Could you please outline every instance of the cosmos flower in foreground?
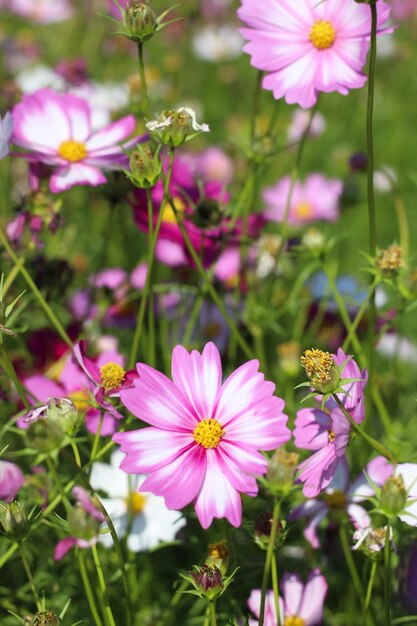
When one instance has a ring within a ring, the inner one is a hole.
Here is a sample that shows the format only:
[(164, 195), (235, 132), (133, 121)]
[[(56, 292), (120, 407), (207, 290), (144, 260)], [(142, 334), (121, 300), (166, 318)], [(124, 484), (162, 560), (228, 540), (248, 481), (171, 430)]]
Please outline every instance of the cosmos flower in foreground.
[(91, 112), (88, 101), (69, 94), (61, 94), (49, 89), (41, 89), (33, 94), (24, 96), (21, 102), (14, 107), (12, 113), (14, 128), (12, 142), (30, 152), (22, 154), (31, 164), (42, 163), (56, 168), (50, 179), (50, 190), (55, 193), (63, 191), (75, 185), (85, 185), (96, 186), (107, 181), (100, 169), (117, 169), (127, 165), (128, 159), (124, 151), (138, 142), (137, 138), (120, 147), (116, 144), (125, 139), (135, 129), (135, 119), (131, 114), (97, 131), (92, 131)]
[[(324, 602), (328, 587), (326, 580), (319, 570), (315, 569), (310, 572), (305, 586), (298, 574), (284, 573), (280, 587), (283, 596), (280, 600), (280, 624), (287, 626), (313, 626), (322, 623)], [(264, 626), (277, 626), (278, 622), (275, 606), (273, 591), (268, 591), (266, 597)], [(257, 589), (252, 591), (248, 602), (248, 606), (255, 616), (259, 618), (261, 602), (261, 590)], [(249, 618), (249, 626), (258, 626), (258, 621)]]
[(134, 381), (134, 387), (120, 391), (120, 398), (129, 411), (153, 427), (115, 434), (113, 438), (126, 454), (120, 468), (131, 474), (150, 473), (139, 489), (163, 496), (169, 509), (180, 509), (193, 501), (199, 521), (204, 528), (209, 527), (214, 518), (226, 517), (233, 526), (241, 525), (242, 511), (240, 492), (253, 496), (258, 492), (256, 477), (267, 472), (267, 459), (258, 451), (275, 449), (290, 439), (290, 432), (286, 426), (287, 416), (283, 413), (284, 401), (273, 395), (276, 385), (267, 381), (258, 370), (260, 362), (252, 360), (242, 365), (222, 383), (222, 370), (219, 352), (213, 343), (209, 342), (201, 354), (195, 350), (190, 353), (182, 346), (175, 346), (172, 357), (172, 381), (160, 372), (143, 363), (136, 364), (139, 378)]
[[(295, 422), (294, 438), (296, 446), (303, 449), (315, 450), (315, 453), (299, 465), (299, 480), (304, 483), (303, 494), (309, 498), (315, 497), (330, 484), (339, 463), (344, 456), (350, 438), (351, 424), (332, 396), (325, 403), (326, 412), (315, 408), (306, 408), (298, 411)], [(364, 391), (367, 381), (367, 373), (365, 369), (362, 373), (355, 361), (345, 355), (340, 348), (336, 355), (332, 355), (335, 366), (340, 366), (344, 363), (341, 384), (346, 393), (336, 393), (345, 409), (356, 423), (361, 423), (364, 418)], [(343, 384), (343, 379), (356, 379), (353, 381)], [(330, 356), (327, 352), (321, 354)]]
[[(350, 89), (363, 87), (367, 77), (361, 71), (365, 64), (371, 27), (371, 13), (367, 4), (359, 4), (350, 0), (328, 0), (320, 2), (313, 0), (241, 0), (238, 16), (249, 27), (239, 30), (248, 42), (243, 50), (251, 55), (251, 65), (266, 73), (262, 87), (272, 91), (275, 98), (285, 97), (287, 104), (297, 103), (304, 108), (310, 108), (316, 103), (319, 92), (337, 92), (346, 95)], [(382, 0), (378, 0), (377, 7), (378, 32), (380, 32), (389, 15), (389, 6)]]
[[(311, 175), (303, 182), (297, 181), (294, 186), (291, 199), (288, 216), (288, 222), (295, 226), (299, 226), (320, 220), (326, 220), (332, 222), (337, 221), (339, 214), (339, 201), (342, 193), (343, 185), (341, 180), (333, 179), (326, 179), (323, 175), (316, 173)], [(263, 198), (267, 205), (266, 216), (273, 221), (283, 222), (291, 186), (291, 177), (287, 176), (280, 180), (276, 185), (266, 188), (263, 193)]]
[[(166, 508), (163, 498), (148, 493), (143, 494), (136, 491), (145, 478), (144, 476), (135, 476), (133, 480), (118, 467), (124, 455), (117, 451), (111, 455), (111, 465), (99, 462), (94, 463), (90, 479), (90, 483), (94, 489), (106, 492), (108, 497), (100, 498), (104, 507), (111, 518), (117, 534), (120, 539), (129, 532), (127, 543), (128, 549), (135, 552), (152, 549), (161, 542), (169, 542), (173, 541), (177, 532), (185, 525), (186, 521), (180, 513)], [(107, 547), (113, 547), (113, 540), (110, 533), (100, 534), (99, 541)]]

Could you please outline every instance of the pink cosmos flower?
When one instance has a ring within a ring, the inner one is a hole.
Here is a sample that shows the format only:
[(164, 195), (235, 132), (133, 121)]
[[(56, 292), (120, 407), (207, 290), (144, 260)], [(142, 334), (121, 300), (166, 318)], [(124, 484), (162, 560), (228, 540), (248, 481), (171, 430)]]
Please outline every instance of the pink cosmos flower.
[[(275, 98), (285, 97), (287, 104), (297, 103), (304, 108), (310, 108), (316, 103), (319, 92), (337, 92), (346, 95), (350, 89), (363, 87), (366, 77), (361, 71), (365, 64), (371, 27), (371, 14), (369, 6), (346, 0), (328, 0), (320, 2), (313, 0), (262, 0), (242, 0), (238, 15), (249, 28), (243, 28), (239, 31), (248, 42), (243, 50), (251, 55), (251, 65), (267, 73), (263, 80), (263, 87), (272, 91)], [(379, 0), (377, 5), (378, 15), (378, 33), (389, 17), (389, 7), (383, 0)]]
[[(284, 573), (280, 586), (283, 596), (279, 598), (280, 612), (280, 623), (308, 626), (312, 626), (322, 623), (324, 603), (327, 592), (328, 586), (325, 578), (318, 569), (310, 571), (305, 586), (298, 574)], [(275, 606), (273, 592), (268, 590), (266, 598), (264, 626), (278, 626), (278, 621)], [(252, 590), (248, 603), (249, 608), (255, 616), (259, 618), (261, 602), (261, 590)], [(258, 626), (258, 621), (249, 618), (249, 626)]]
[(7, 502), (9, 502), (14, 499), (16, 495), (24, 484), (24, 477), (19, 467), (15, 464), (4, 460), (0, 460), (0, 500)]
[(14, 128), (12, 140), (16, 145), (28, 150), (28, 154), (22, 154), (33, 164), (43, 163), (56, 168), (50, 179), (50, 190), (55, 193), (63, 191), (75, 185), (87, 185), (94, 186), (107, 182), (101, 169), (116, 169), (127, 164), (127, 157), (123, 150), (133, 146), (139, 139), (135, 139), (121, 147), (115, 145), (126, 138), (135, 128), (135, 119), (131, 115), (123, 118), (97, 131), (92, 132), (90, 107), (87, 101), (73, 95), (57, 93), (49, 89), (40, 89), (33, 94), (24, 96), (21, 102), (14, 107), (12, 113)]
[[(288, 219), (289, 223), (295, 226), (301, 226), (319, 220), (324, 220), (335, 222), (339, 217), (339, 201), (342, 193), (343, 185), (341, 180), (325, 178), (322, 174), (312, 174), (303, 182), (296, 182), (292, 193)], [(263, 198), (267, 205), (266, 216), (270, 219), (277, 222), (283, 221), (290, 190), (291, 180), (289, 176), (281, 179), (276, 185), (266, 188), (263, 193)]]
[(240, 492), (253, 496), (258, 492), (256, 478), (267, 471), (267, 460), (258, 450), (272, 450), (290, 439), (290, 432), (286, 426), (287, 416), (283, 413), (284, 401), (274, 395), (275, 384), (265, 381), (257, 360), (247, 362), (230, 375), (222, 386), (222, 370), (219, 352), (215, 345), (209, 341), (201, 354), (195, 350), (190, 353), (179, 344), (172, 352), (172, 380), (144, 363), (137, 363), (138, 378), (134, 383), (134, 387), (120, 392), (121, 399), (130, 412), (151, 425), (151, 428), (115, 434), (113, 438), (127, 455), (120, 466), (125, 472), (135, 474), (150, 473), (139, 489), (163, 496), (169, 509), (180, 509), (194, 500), (197, 517), (204, 528), (209, 527), (214, 518), (226, 517), (235, 527), (241, 525), (242, 511)]
[(393, 17), (397, 20), (404, 20), (408, 17), (413, 15), (413, 13), (417, 12), (417, 0), (391, 0), (392, 11)]
[(318, 548), (320, 544), (317, 532), (318, 526), (328, 514), (339, 522), (347, 514), (352, 522), (356, 529), (363, 529), (370, 526), (371, 520), (367, 512), (360, 503), (375, 494), (374, 485), (381, 486), (392, 473), (393, 467), (384, 457), (378, 456), (368, 463), (364, 471), (350, 485), (349, 480), (349, 467), (344, 456), (337, 465), (337, 469), (329, 485), (322, 493), (320, 499), (310, 499), (293, 510), (288, 519), (295, 520), (302, 518), (308, 518), (304, 530), (304, 535), (313, 548)]
[(34, 22), (44, 24), (63, 21), (71, 17), (73, 11), (69, 0), (0, 0), (0, 8), (4, 8), (17, 14)]
[[(344, 456), (349, 441), (351, 426), (349, 421), (332, 397), (325, 404), (326, 412), (313, 408), (306, 408), (298, 411), (295, 422), (294, 438), (296, 446), (303, 449), (315, 450), (316, 452), (298, 466), (300, 481), (305, 483), (303, 490), (304, 495), (309, 498), (315, 497), (330, 484), (340, 461)], [(349, 379), (353, 378), (359, 380), (342, 385), (346, 392), (337, 394), (346, 409), (356, 423), (360, 423), (364, 418), (364, 391), (367, 381), (367, 371), (360, 372), (358, 365), (351, 357), (345, 364), (342, 373), (342, 378)], [(333, 358), (336, 365), (340, 365), (348, 358), (340, 348)]]

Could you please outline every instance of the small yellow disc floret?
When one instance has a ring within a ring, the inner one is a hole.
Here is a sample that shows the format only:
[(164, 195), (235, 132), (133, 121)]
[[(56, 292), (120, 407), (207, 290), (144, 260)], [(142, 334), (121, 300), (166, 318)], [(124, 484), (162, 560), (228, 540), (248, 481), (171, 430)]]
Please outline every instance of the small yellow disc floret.
[(216, 448), (220, 442), (224, 434), (224, 431), (220, 423), (215, 419), (210, 418), (201, 420), (193, 432), (193, 436), (196, 442), (205, 448)]
[(134, 515), (138, 515), (143, 512), (145, 505), (146, 501), (146, 497), (142, 494), (138, 492), (133, 492), (129, 497), (127, 501), (128, 508)]
[(305, 625), (305, 621), (301, 617), (295, 616), (287, 616), (284, 621), (284, 626), (303, 626)]
[(101, 382), (103, 388), (107, 391), (114, 389), (118, 387), (124, 382), (126, 374), (125, 370), (119, 365), (113, 362), (109, 362), (100, 368)]
[(323, 50), (329, 48), (333, 45), (336, 36), (336, 32), (333, 26), (329, 21), (325, 20), (318, 20), (312, 26), (308, 37), (317, 50)]
[(81, 161), (87, 157), (87, 149), (84, 143), (69, 140), (62, 143), (58, 150), (59, 155), (66, 160), (72, 162), (77, 162)]

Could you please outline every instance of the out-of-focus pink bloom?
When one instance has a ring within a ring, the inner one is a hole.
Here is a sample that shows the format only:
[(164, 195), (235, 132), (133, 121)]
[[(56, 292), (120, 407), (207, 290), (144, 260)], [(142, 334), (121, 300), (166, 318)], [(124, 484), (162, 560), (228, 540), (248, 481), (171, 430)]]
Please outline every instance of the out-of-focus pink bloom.
[(77, 86), (83, 85), (87, 82), (89, 77), (87, 69), (87, 63), (85, 59), (81, 57), (73, 59), (65, 59), (60, 61), (55, 68), (56, 73), (63, 78), (68, 85)]
[(69, 520), (70, 531), (74, 534), (59, 541), (54, 550), (54, 560), (61, 560), (68, 552), (72, 547), (76, 546), (83, 549), (91, 547), (97, 543), (99, 526), (104, 522), (104, 517), (101, 511), (97, 508), (97, 504), (85, 489), (80, 486), (75, 486), (72, 491), (73, 497), (77, 500), (77, 504), (69, 513)]
[[(329, 485), (336, 471), (338, 464), (345, 453), (349, 440), (351, 428), (350, 422), (336, 403), (331, 397), (326, 403), (327, 413), (319, 409), (309, 408), (301, 409), (297, 414), (294, 433), (295, 445), (303, 449), (315, 450), (316, 452), (298, 466), (299, 474), (299, 480), (304, 483), (303, 492), (305, 496), (311, 498), (316, 496)], [(351, 357), (345, 364), (342, 373), (342, 378), (358, 380), (342, 385), (346, 393), (337, 393), (338, 397), (355, 422), (360, 423), (364, 418), (364, 391), (367, 381), (367, 371), (360, 372), (358, 365)], [(348, 358), (340, 348), (333, 358), (336, 365), (340, 365)]]
[(7, 502), (13, 500), (23, 485), (24, 483), (24, 476), (19, 467), (15, 464), (4, 460), (0, 460), (0, 500)]
[[(328, 586), (325, 578), (318, 569), (310, 571), (305, 586), (298, 574), (285, 573), (282, 578), (280, 589), (283, 596), (279, 598), (280, 618), (280, 623), (296, 623), (296, 619), (305, 626), (314, 626), (322, 622), (325, 597), (327, 593)], [(273, 591), (268, 591), (266, 597), (264, 626), (278, 626), (278, 621), (275, 606)], [(248, 603), (249, 608), (255, 616), (259, 618), (261, 602), (261, 590), (252, 590)], [(249, 618), (249, 626), (258, 626), (258, 621)]]
[[(242, 28), (240, 32), (248, 42), (243, 50), (251, 55), (251, 65), (267, 73), (262, 82), (264, 88), (272, 91), (275, 98), (285, 97), (287, 104), (297, 103), (304, 108), (309, 108), (316, 104), (318, 93), (337, 91), (345, 96), (353, 88), (361, 88), (366, 81), (366, 77), (361, 71), (366, 61), (371, 29), (371, 14), (368, 6), (345, 0), (318, 2), (314, 0), (279, 0), (264, 0), (261, 12), (258, 0), (242, 0), (238, 15), (249, 28)], [(388, 18), (390, 7), (381, 0), (377, 4), (378, 32), (388, 32), (382, 28)]]
[(404, 20), (408, 17), (412, 15), (417, 11), (417, 0), (391, 0), (392, 13), (393, 17), (397, 20)]
[[(328, 179), (320, 174), (312, 174), (303, 182), (296, 182), (293, 189), (287, 222), (295, 226), (299, 226), (320, 220), (335, 221), (339, 218), (339, 203), (343, 186), (342, 181), (335, 179)], [(283, 221), (290, 191), (291, 179), (287, 176), (280, 180), (276, 185), (266, 188), (263, 193), (263, 198), (267, 205), (266, 216), (273, 221), (279, 222)]]
[[(218, 256), (226, 243), (236, 244), (243, 231), (242, 221), (238, 220), (234, 228), (229, 233), (229, 220), (222, 216), (222, 205), (228, 201), (229, 196), (224, 190), (224, 180), (212, 180), (212, 169), (207, 179), (202, 169), (202, 164), (196, 166), (187, 156), (175, 158), (172, 174), (170, 189), (176, 209), (181, 217), (191, 243), (205, 267), (209, 267)], [(151, 191), (155, 212), (153, 224), (157, 223), (159, 210), (163, 211), (162, 223), (156, 247), (156, 256), (162, 262), (170, 266), (194, 265), (193, 261), (176, 221), (175, 213), (168, 202), (162, 206), (163, 194), (163, 185), (160, 180)], [(146, 195), (143, 190), (137, 190), (134, 197), (133, 208), (135, 222), (141, 230), (148, 231), (148, 215)], [(263, 215), (249, 215), (247, 230), (248, 237), (257, 237), (265, 221)]]
[[(301, 109), (296, 109), (293, 114), (292, 120), (288, 130), (287, 138), (290, 143), (294, 143), (300, 141), (303, 136), (306, 132), (309, 124), (311, 115), (308, 111)], [(308, 136), (312, 138), (317, 138), (323, 133), (326, 127), (326, 121), (323, 115), (319, 112), (315, 112), (309, 128)]]
[(0, 0), (0, 7), (4, 10), (8, 10), (34, 22), (44, 24), (63, 21), (71, 17), (73, 10), (69, 0)]
[(236, 527), (241, 524), (242, 509), (240, 492), (253, 496), (258, 492), (256, 477), (265, 474), (268, 460), (258, 451), (274, 449), (290, 439), (290, 432), (286, 426), (287, 416), (283, 413), (284, 401), (273, 395), (275, 386), (258, 371), (259, 363), (255, 360), (247, 362), (230, 375), (223, 385), (220, 355), (214, 344), (209, 342), (201, 354), (196, 351), (189, 353), (183, 346), (175, 346), (172, 357), (172, 381), (156, 370), (142, 363), (137, 364), (138, 376), (132, 388), (120, 391), (121, 400), (128, 410), (153, 427), (115, 434), (114, 439), (127, 455), (120, 466), (125, 472), (134, 474), (143, 473), (150, 474), (139, 489), (163, 496), (169, 509), (180, 509), (194, 500), (197, 515), (204, 529), (209, 527), (214, 518), (226, 518)]
[(339, 522), (347, 514), (357, 530), (370, 526), (371, 521), (367, 511), (359, 504), (375, 494), (374, 485), (381, 486), (392, 472), (393, 467), (384, 457), (380, 456), (372, 460), (365, 469), (353, 483), (349, 485), (349, 467), (344, 456), (337, 465), (337, 469), (329, 485), (322, 493), (320, 499), (316, 498), (310, 499), (290, 512), (289, 520), (296, 520), (302, 518), (307, 518), (307, 522), (304, 528), (304, 535), (314, 549), (320, 546), (317, 531), (320, 522), (329, 514)]
[(9, 154), (9, 141), (13, 131), (13, 126), (12, 117), (8, 111), (3, 119), (0, 118), (0, 159), (2, 159)]
[(145, 286), (147, 274), (147, 263), (143, 262), (138, 265), (131, 273), (130, 278), (130, 282), (133, 288), (142, 291)]
[(123, 118), (95, 132), (91, 125), (91, 111), (87, 101), (69, 94), (60, 94), (49, 89), (41, 89), (33, 94), (24, 96), (21, 102), (14, 107), (12, 112), (14, 127), (12, 139), (14, 143), (28, 151), (22, 155), (32, 163), (43, 163), (56, 168), (50, 180), (50, 190), (55, 193), (66, 190), (75, 185), (89, 185), (94, 186), (107, 182), (101, 169), (116, 169), (127, 165), (127, 157), (123, 150), (133, 146), (138, 140), (137, 138), (119, 148), (117, 144), (131, 134), (135, 127), (135, 119), (131, 115)]

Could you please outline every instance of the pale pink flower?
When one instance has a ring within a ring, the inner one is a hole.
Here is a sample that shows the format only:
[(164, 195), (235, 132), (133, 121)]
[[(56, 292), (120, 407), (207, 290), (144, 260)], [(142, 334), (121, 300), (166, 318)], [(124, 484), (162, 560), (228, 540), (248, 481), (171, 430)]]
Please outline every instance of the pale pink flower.
[(101, 169), (117, 169), (128, 164), (124, 150), (136, 143), (137, 138), (121, 147), (116, 144), (131, 134), (135, 127), (135, 119), (131, 114), (97, 131), (92, 131), (91, 118), (91, 111), (87, 101), (73, 95), (57, 93), (49, 89), (41, 89), (33, 94), (24, 96), (21, 102), (14, 107), (12, 113), (14, 128), (12, 142), (30, 152), (22, 154), (31, 164), (42, 163), (56, 168), (50, 179), (50, 188), (53, 193), (63, 191), (75, 185), (87, 185), (94, 186), (107, 182)]
[(310, 127), (307, 135), (312, 138), (318, 138), (324, 131), (326, 127), (326, 121), (323, 115), (319, 111), (314, 113), (311, 124), (310, 123), (311, 112), (298, 108), (293, 113), (292, 120), (288, 130), (287, 138), (290, 143), (294, 143), (300, 141), (310, 125)]
[[(371, 14), (369, 6), (348, 0), (327, 0), (319, 2), (315, 0), (242, 0), (238, 15), (249, 28), (243, 28), (239, 31), (248, 42), (243, 50), (251, 55), (251, 65), (266, 73), (262, 83), (264, 88), (272, 91), (275, 98), (285, 97), (288, 104), (298, 103), (302, 108), (310, 108), (316, 103), (319, 92), (338, 92), (345, 95), (353, 88), (361, 88), (367, 79), (361, 71), (366, 62), (371, 26)], [(377, 4), (379, 33), (388, 18), (390, 9), (383, 0), (379, 0)]]
[[(322, 623), (324, 603), (328, 587), (326, 580), (319, 569), (310, 571), (305, 586), (298, 574), (284, 573), (280, 587), (283, 597), (279, 597), (280, 613), (280, 623), (303, 624), (303, 626), (313, 626)], [(268, 591), (266, 597), (264, 626), (277, 626), (278, 622), (274, 600), (274, 595), (272, 591)], [(255, 616), (259, 618), (261, 602), (261, 590), (257, 589), (252, 591), (247, 605)], [(258, 621), (249, 618), (249, 626), (258, 626)]]
[(393, 17), (397, 20), (404, 20), (409, 17), (413, 15), (413, 13), (417, 12), (417, 0), (391, 0), (392, 11)]
[(121, 400), (128, 410), (153, 427), (115, 434), (113, 438), (126, 454), (120, 468), (131, 474), (150, 473), (139, 489), (163, 496), (169, 509), (181, 509), (194, 500), (197, 515), (203, 527), (208, 528), (214, 518), (226, 517), (235, 527), (241, 525), (242, 511), (240, 492), (253, 496), (258, 492), (256, 478), (267, 471), (267, 459), (258, 451), (275, 449), (290, 439), (290, 432), (286, 426), (287, 416), (283, 413), (284, 401), (273, 395), (275, 386), (258, 371), (259, 363), (256, 359), (243, 364), (222, 383), (222, 368), (218, 349), (210, 341), (201, 354), (195, 350), (190, 353), (182, 346), (175, 346), (172, 357), (172, 381), (163, 374), (143, 363), (136, 364), (139, 378), (134, 381), (134, 387), (120, 392)]
[(69, 0), (0, 0), (0, 9), (6, 9), (34, 22), (44, 24), (63, 21), (71, 17), (73, 10)]
[[(304, 483), (303, 492), (306, 497), (311, 498), (315, 497), (329, 485), (334, 476), (339, 463), (344, 456), (350, 438), (351, 424), (337, 404), (332, 397), (325, 403), (326, 412), (316, 408), (306, 408), (298, 411), (295, 422), (294, 438), (296, 447), (317, 451), (297, 467), (300, 472), (298, 479)], [(364, 418), (364, 391), (367, 381), (367, 373), (365, 369), (361, 372), (355, 361), (351, 358), (345, 363), (342, 373), (342, 379), (356, 379), (358, 380), (342, 385), (346, 392), (337, 394), (347, 412), (358, 425)], [(348, 358), (340, 348), (333, 358), (336, 365), (340, 365)]]
[[(293, 187), (288, 216), (288, 222), (295, 226), (299, 226), (320, 220), (335, 222), (339, 217), (339, 203), (343, 187), (342, 181), (335, 179), (327, 179), (323, 175), (316, 173), (311, 175), (303, 182), (297, 181)], [(286, 176), (273, 186), (266, 188), (263, 192), (263, 198), (267, 205), (265, 216), (274, 221), (279, 222), (283, 221), (290, 191), (291, 181), (290, 176)]]
[(9, 502), (14, 499), (16, 495), (24, 484), (24, 477), (19, 467), (15, 464), (4, 460), (0, 460), (0, 500), (7, 502)]

